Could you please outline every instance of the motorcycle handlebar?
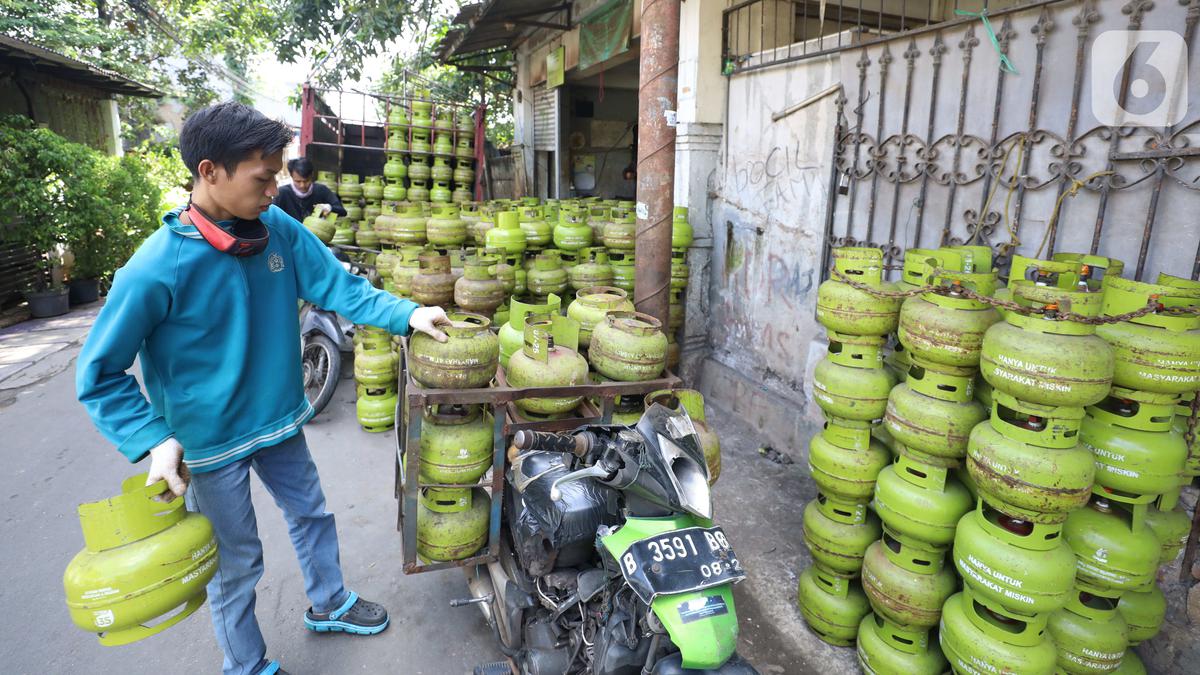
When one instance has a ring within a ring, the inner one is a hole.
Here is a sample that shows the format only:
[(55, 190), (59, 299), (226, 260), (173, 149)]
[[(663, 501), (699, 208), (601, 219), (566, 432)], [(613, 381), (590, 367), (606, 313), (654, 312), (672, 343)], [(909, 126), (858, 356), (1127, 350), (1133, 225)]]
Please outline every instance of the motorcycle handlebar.
[(566, 434), (559, 434), (526, 430), (519, 430), (514, 436), (513, 444), (519, 450), (532, 450), (567, 453), (571, 453), (581, 456), (586, 453), (588, 446), (587, 440), (582, 436), (574, 436)]

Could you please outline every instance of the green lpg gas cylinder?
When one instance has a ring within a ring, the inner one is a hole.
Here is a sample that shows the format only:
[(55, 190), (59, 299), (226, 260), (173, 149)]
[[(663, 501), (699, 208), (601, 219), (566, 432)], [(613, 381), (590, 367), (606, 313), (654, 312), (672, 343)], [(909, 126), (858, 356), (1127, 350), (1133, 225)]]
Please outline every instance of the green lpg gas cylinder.
[(633, 293), (635, 281), (635, 260), (633, 251), (615, 251), (609, 250), (609, 260), (613, 273), (613, 286), (620, 288), (628, 293)]
[(891, 462), (891, 456), (884, 444), (871, 437), (871, 423), (840, 419), (833, 419), (826, 423), (825, 428), (811, 439), (809, 447), (809, 466), (810, 474), (820, 490), (828, 496), (840, 501), (865, 503), (871, 499), (879, 472)]
[[(1113, 385), (1147, 392), (1178, 395), (1200, 389), (1200, 315), (1172, 315), (1152, 313), (1128, 321), (1098, 326), (1095, 332), (1113, 347), (1115, 358)], [(1189, 308), (1200, 307), (1200, 287), (1188, 288), (1159, 284), (1148, 284), (1109, 276), (1104, 283), (1104, 314), (1109, 316), (1142, 309), (1152, 300), (1166, 307)]]
[[(587, 361), (575, 351), (565, 346), (555, 344), (553, 334), (553, 322), (548, 318), (539, 317), (531, 319), (526, 316), (523, 348), (510, 356), (506, 374), (509, 385), (516, 388), (566, 386), (580, 385), (588, 382)], [(582, 400), (582, 396), (560, 397), (529, 397), (516, 400), (517, 407), (529, 413), (553, 415), (573, 411)]]
[(958, 589), (957, 577), (951, 568), (944, 565), (944, 558), (940, 556), (928, 567), (913, 565), (902, 544), (885, 533), (883, 540), (872, 543), (864, 556), (862, 571), (862, 585), (876, 614), (906, 629), (924, 631), (937, 626), (943, 604)]
[(954, 538), (956, 527), (963, 516), (974, 507), (975, 500), (965, 486), (944, 468), (920, 463), (902, 454), (894, 463), (879, 472), (874, 495), (874, 509), (893, 537), (911, 546), (924, 544), (931, 549), (948, 549)]
[(358, 246), (369, 249), (377, 250), (380, 246), (380, 241), (379, 234), (369, 221), (361, 220), (358, 224), (358, 228), (355, 239)]
[(1132, 503), (1152, 502), (1158, 495), (1175, 494), (1183, 478), (1188, 449), (1183, 437), (1171, 428), (1174, 409), (1173, 395), (1155, 394), (1114, 387), (1110, 396), (1088, 409), (1080, 430), (1081, 442), (1094, 454), (1096, 465), (1096, 483), (1110, 500)]
[(499, 330), (500, 362), (507, 369), (510, 356), (523, 348), (524, 341), (525, 321), (527, 316), (549, 316), (559, 313), (561, 302), (559, 296), (551, 294), (544, 299), (535, 297), (518, 297), (514, 295), (509, 302), (510, 309), (508, 321)]
[(871, 613), (862, 619), (857, 636), (856, 653), (859, 666), (865, 675), (942, 675), (949, 672), (948, 664), (935, 640), (931, 641), (929, 631), (916, 632), (903, 629)]
[(391, 220), (394, 224), (393, 237), (396, 243), (401, 244), (420, 245), (427, 242), (427, 220), (422, 213), (421, 205), (411, 204), (404, 207), (399, 214), (392, 216)]
[(419, 472), (422, 481), (431, 483), (465, 485), (475, 484), (492, 464), (494, 427), (492, 414), (480, 405), (439, 404), (427, 407), (424, 412), (420, 434)]
[(525, 232), (520, 228), (518, 214), (514, 211), (501, 211), (495, 215), (496, 225), (486, 231), (485, 240), (487, 248), (502, 248), (510, 255), (516, 255), (524, 252), (527, 246)]
[(337, 193), (343, 200), (360, 198), (364, 195), (359, 175), (347, 173), (342, 173), (337, 188)]
[[(883, 336), (895, 330), (900, 310), (900, 298), (881, 297), (854, 287), (834, 276), (821, 283), (818, 289), (817, 308), (817, 320), (829, 330), (846, 334)], [(895, 291), (892, 285), (882, 280), (883, 264), (882, 250), (872, 248), (855, 248), (846, 247), (832, 249), (834, 269), (845, 277), (879, 291)]]
[(831, 332), (829, 336), (828, 356), (816, 365), (813, 376), (814, 398), (823, 411), (830, 416), (865, 421), (876, 420), (883, 416), (889, 393), (895, 384), (894, 375), (883, 366), (882, 349), (886, 338), (875, 336), (858, 336)]
[(1114, 363), (1112, 351), (1104, 340), (1094, 334), (1096, 328), (1090, 324), (1059, 320), (1060, 312), (1068, 311), (1088, 317), (1099, 316), (1103, 297), (1101, 293), (1079, 292), (1020, 281), (1010, 285), (1014, 300), (1020, 305), (1046, 311), (1043, 315), (1026, 316), (1013, 311), (1007, 312), (1003, 321), (990, 327), (984, 337), (980, 369), (982, 374), (994, 387), (1019, 399), (1038, 404), (1056, 406), (1087, 406), (1104, 398), (1111, 386)]
[(561, 295), (565, 293), (568, 287), (568, 273), (562, 266), (559, 256), (555, 253), (548, 252), (537, 255), (534, 261), (532, 269), (528, 270), (526, 280), (528, 292), (535, 296), (547, 296), (551, 294)]
[(863, 557), (868, 547), (879, 539), (882, 532), (879, 520), (864, 504), (842, 503), (831, 500), (819, 492), (817, 497), (808, 503), (803, 514), (804, 539), (814, 561), (823, 568), (841, 576), (856, 577), (863, 566)]
[(677, 206), (673, 208), (672, 229), (672, 248), (687, 248), (691, 246), (694, 240), (694, 233), (692, 225), (688, 222), (688, 208)]
[(964, 516), (958, 525), (953, 548), (955, 565), (965, 584), (978, 596), (986, 599), (993, 610), (1006, 612), (1017, 618), (1041, 614), (1058, 609), (1065, 603), (1074, 586), (1076, 561), (1071, 549), (1061, 535), (1061, 526), (1044, 526), (1013, 518), (982, 504), (978, 508)]
[(933, 280), (933, 284), (944, 288), (944, 292), (928, 292), (907, 299), (902, 306), (899, 317), (898, 337), (913, 357), (937, 364), (960, 367), (978, 367), (980, 359), (984, 333), (1001, 318), (995, 309), (982, 301), (968, 297), (967, 291), (989, 296), (996, 287), (996, 272), (976, 273), (938, 271)]
[(940, 646), (955, 673), (962, 675), (974, 675), (978, 673), (1019, 673), (1023, 675), (1051, 675), (1055, 670), (1057, 656), (1054, 643), (1045, 633), (1046, 615), (1024, 619), (1014, 619), (985, 604), (986, 600), (976, 596), (969, 586), (949, 599), (944, 606), (939, 633)]
[(633, 213), (625, 213), (605, 223), (602, 232), (602, 244), (612, 252), (622, 251), (628, 252), (631, 256), (636, 247), (636, 219)]
[(444, 204), (451, 202), (451, 196), (450, 183), (447, 181), (435, 181), (429, 191), (429, 198), (432, 202)]
[(1149, 527), (1161, 544), (1160, 566), (1174, 561), (1185, 545), (1191, 529), (1191, 519), (1178, 503), (1173, 509), (1161, 510), (1157, 505), (1151, 504), (1146, 509), (1145, 516), (1145, 523)]
[(442, 327), (448, 339), (443, 343), (423, 333), (415, 333), (409, 338), (408, 367), (413, 378), (423, 386), (431, 388), (486, 388), (496, 374), (499, 356), (498, 337), (490, 331), (490, 319), (481, 315), (466, 313), (449, 313), (450, 325)]
[(490, 205), (480, 207), (478, 219), (474, 224), (470, 226), (470, 231), (477, 246), (488, 248), (490, 252), (494, 252), (498, 251), (503, 258), (509, 255), (506, 248), (489, 246), (486, 242), (487, 233), (495, 227), (495, 213), (493, 209)]
[(1118, 610), (1126, 621), (1129, 631), (1128, 636), (1130, 644), (1135, 645), (1152, 638), (1161, 630), (1167, 610), (1167, 601), (1162, 591), (1154, 582), (1142, 589), (1127, 591), (1121, 595), (1118, 605)]
[(890, 390), (883, 422), (891, 435), (903, 448), (899, 451), (927, 463), (948, 467), (956, 465), (966, 453), (969, 435), (972, 429), (987, 417), (987, 411), (972, 396), (973, 381), (964, 369), (943, 368), (939, 371), (913, 363), (904, 382)]
[(687, 287), (689, 281), (690, 273), (688, 262), (688, 249), (672, 249), (671, 257), (670, 280), (670, 288), (673, 290), (681, 290)]
[(666, 366), (667, 338), (658, 319), (640, 312), (614, 311), (606, 314), (603, 320), (593, 328), (588, 351), (588, 358), (593, 368), (599, 373), (614, 380), (624, 382), (652, 380), (660, 376)]
[(354, 374), (357, 383), (371, 388), (391, 386), (395, 384), (397, 377), (396, 366), (399, 358), (388, 345), (384, 347), (371, 349), (355, 349)]
[(381, 433), (391, 429), (395, 421), (395, 410), (397, 402), (397, 393), (395, 387), (390, 387), (378, 389), (368, 389), (360, 385), (357, 389), (356, 413), (359, 424), (366, 431), (374, 433)]
[(437, 204), (432, 209), (432, 214), (426, 225), (426, 235), (429, 243), (439, 247), (461, 246), (467, 239), (466, 222), (459, 217), (459, 207), (452, 204)]
[(407, 190), (402, 181), (389, 181), (383, 188), (383, 200), (391, 202), (398, 202), (407, 198)]
[(612, 207), (603, 204), (599, 204), (588, 207), (588, 224), (593, 233), (592, 239), (593, 243), (598, 243), (603, 241), (604, 233), (606, 226), (612, 222)]
[(408, 173), (407, 167), (399, 156), (390, 156), (386, 162), (383, 169), (383, 175), (388, 179), (394, 181), (402, 180), (407, 177)]
[(870, 606), (867, 598), (858, 582), (837, 576), (812, 565), (800, 574), (797, 597), (798, 604), (806, 624), (822, 641), (838, 646), (849, 646), (854, 642), (859, 625), (864, 617), (870, 613)]
[(527, 246), (544, 248), (552, 242), (552, 228), (549, 223), (544, 220), (541, 207), (533, 206), (527, 206), (519, 209), (519, 225), (525, 234)]
[(1102, 675), (1118, 668), (1128, 645), (1128, 627), (1125, 620), (1118, 610), (1118, 598), (1096, 594), (1080, 590), (1073, 594), (1064, 608), (1051, 614), (1048, 624), (1048, 631), (1058, 650), (1058, 670), (1069, 675)]
[[(992, 416), (973, 430), (968, 449), (967, 468), (984, 501), (1005, 513), (1036, 523), (1056, 524), (1064, 522), (1068, 513), (1086, 504), (1091, 494), (1095, 470), (1092, 454), (1079, 442), (1077, 432), (1081, 419), (1082, 409), (1074, 407), (1055, 407), (1030, 404), (997, 392)], [(1058, 434), (1055, 430), (1064, 428), (1073, 430)]]
[(304, 219), (303, 225), (319, 238), (322, 242), (327, 244), (331, 243), (336, 232), (337, 214), (331, 212), (327, 217), (322, 217), (315, 212)]
[(454, 286), (456, 279), (453, 273), (449, 256), (439, 255), (432, 251), (419, 255), (419, 272), (411, 279), (411, 287), (412, 299), (422, 305), (433, 306), (449, 307), (453, 301)]
[(342, 220), (337, 223), (336, 229), (329, 243), (340, 246), (353, 246), (355, 243), (355, 234), (352, 228), (352, 222), (349, 220)]
[(592, 242), (593, 233), (587, 222), (587, 215), (582, 209), (565, 207), (560, 210), (560, 219), (553, 232), (553, 240), (556, 247), (563, 250), (574, 251), (590, 246)]
[(366, 200), (377, 202), (383, 198), (384, 177), (380, 175), (366, 176), (362, 186), (363, 196)]
[(464, 276), (455, 282), (454, 293), (455, 303), (460, 309), (490, 317), (504, 302), (505, 294), (503, 283), (496, 277), (495, 270), (500, 260), (494, 256), (480, 255), (467, 260), (464, 265)]
[[(101, 501), (82, 504), (77, 508), (85, 546), (70, 562), (62, 578), (72, 623), (84, 630), (98, 635), (101, 645), (114, 646), (128, 644), (161, 632), (195, 612), (206, 600), (206, 585), (216, 571), (218, 558), (217, 543), (210, 521), (201, 514), (187, 511), (182, 497), (164, 503), (153, 499), (167, 490), (165, 480), (146, 486), (146, 473), (123, 480), (121, 494)], [(160, 617), (173, 613), (167, 620), (155, 622)]]
[(611, 311), (635, 311), (632, 302), (628, 300), (627, 293), (619, 288), (607, 286), (594, 286), (580, 289), (576, 293), (576, 299), (568, 306), (567, 315), (580, 323), (579, 344), (584, 347), (589, 346), (593, 329)]
[(1105, 498), (1097, 496), (1086, 507), (1071, 513), (1067, 518), (1063, 532), (1066, 542), (1075, 555), (1079, 588), (1101, 592), (1111, 591), (1118, 593), (1142, 588), (1153, 582), (1161, 552), (1161, 546), (1152, 531), (1130, 513)]
[(683, 291), (679, 289), (672, 289), (670, 295), (668, 319), (668, 324), (669, 332), (673, 334), (683, 327), (686, 311), (683, 296)]
[(577, 290), (594, 286), (608, 286), (612, 284), (613, 278), (612, 268), (608, 261), (608, 255), (604, 247), (588, 247), (580, 250), (580, 256), (579, 263), (568, 270), (569, 282), (572, 289)]
[(453, 171), (445, 158), (441, 157), (436, 157), (430, 171), (431, 178), (435, 181), (451, 181)]
[(692, 421), (700, 446), (704, 453), (709, 485), (715, 484), (721, 472), (721, 451), (719, 438), (708, 424), (703, 395), (698, 391), (691, 389), (672, 389), (655, 391), (644, 397), (644, 407), (648, 407), (653, 403), (657, 403), (671, 410), (684, 409)]
[(1060, 252), (1053, 255), (1052, 260), (1058, 262), (1071, 262), (1081, 270), (1080, 280), (1081, 288), (1084, 283), (1091, 291), (1101, 291), (1106, 277), (1120, 277), (1124, 270), (1124, 264), (1121, 260), (1090, 254), (1066, 252)]
[(391, 280), (395, 289), (395, 293), (402, 297), (411, 297), (412, 287), (412, 280), (420, 271), (420, 265), (419, 258), (424, 249), (414, 246), (407, 246), (401, 248), (396, 256), (396, 261), (392, 267)]
[(424, 488), (420, 496), (417, 517), (417, 552), (422, 559), (434, 562), (468, 559), (486, 545), (490, 512), (490, 500), (486, 492), (479, 488)]

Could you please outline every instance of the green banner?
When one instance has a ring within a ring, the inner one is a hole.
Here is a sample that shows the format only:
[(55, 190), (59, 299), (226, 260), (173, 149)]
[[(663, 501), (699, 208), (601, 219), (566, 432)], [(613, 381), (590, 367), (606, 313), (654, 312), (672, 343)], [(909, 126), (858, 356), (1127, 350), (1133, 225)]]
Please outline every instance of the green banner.
[(563, 85), (564, 79), (565, 47), (561, 45), (548, 53), (546, 58), (547, 78), (546, 86), (549, 88), (555, 88)]
[(580, 21), (580, 39), (579, 70), (584, 70), (596, 64), (601, 63), (627, 50), (629, 45), (632, 21), (633, 0), (611, 0)]

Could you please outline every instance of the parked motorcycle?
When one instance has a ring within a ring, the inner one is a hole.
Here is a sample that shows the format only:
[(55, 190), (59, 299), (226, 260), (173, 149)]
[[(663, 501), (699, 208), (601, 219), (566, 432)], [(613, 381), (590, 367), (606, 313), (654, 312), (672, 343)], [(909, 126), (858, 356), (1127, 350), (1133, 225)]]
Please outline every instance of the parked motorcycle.
[[(735, 652), (739, 627), (731, 587), (746, 577), (722, 529), (713, 525), (706, 464), (693, 423), (684, 411), (651, 404), (636, 427), (594, 425), (566, 434), (517, 431), (503, 502), (503, 523), (499, 561), (466, 570), (473, 599), (453, 601), (451, 605), (479, 604), (505, 654), (522, 674), (661, 675), (750, 675), (758, 672)], [(508, 663), (477, 667), (481, 674), (512, 672)]]

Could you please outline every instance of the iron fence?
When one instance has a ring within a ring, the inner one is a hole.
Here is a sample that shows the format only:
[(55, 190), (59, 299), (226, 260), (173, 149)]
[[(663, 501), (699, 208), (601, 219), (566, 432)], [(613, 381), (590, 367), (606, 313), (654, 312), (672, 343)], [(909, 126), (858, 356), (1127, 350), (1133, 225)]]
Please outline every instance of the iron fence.
[(743, 0), (723, 9), (723, 73), (729, 75), (831, 54), (848, 49), (867, 46), (903, 35), (920, 33), (966, 23), (976, 19), (979, 12), (995, 17), (1057, 0), (868, 0)]

